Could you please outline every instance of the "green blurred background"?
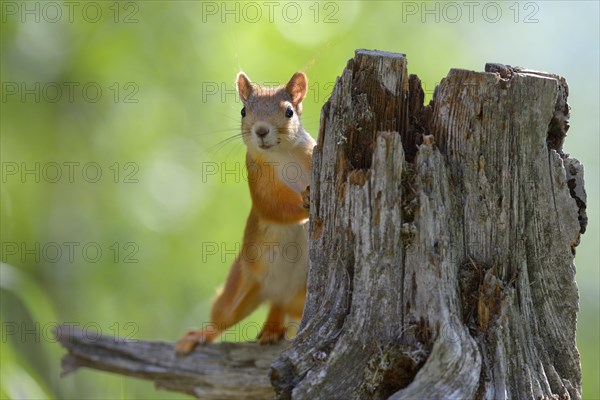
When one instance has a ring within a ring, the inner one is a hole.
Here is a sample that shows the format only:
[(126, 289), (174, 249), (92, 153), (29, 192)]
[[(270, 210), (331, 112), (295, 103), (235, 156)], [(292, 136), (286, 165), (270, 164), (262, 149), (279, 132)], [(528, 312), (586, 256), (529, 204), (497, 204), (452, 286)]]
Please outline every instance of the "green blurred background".
[[(226, 141), (238, 132), (240, 107), (232, 83), (240, 68), (258, 83), (284, 83), (297, 69), (306, 71), (310, 80), (309, 94), (304, 103), (304, 125), (315, 138), (318, 131), (320, 109), (349, 58), (358, 47), (407, 53), (410, 72), (420, 75), (429, 99), (437, 82), (453, 67), (483, 71), (485, 62), (498, 62), (552, 72), (566, 77), (570, 85), (571, 127), (565, 146), (586, 168), (589, 226), (577, 251), (577, 275), (582, 303), (578, 321), (578, 343), (582, 358), (585, 399), (599, 398), (599, 256), (598, 252), (599, 56), (599, 7), (596, 1), (500, 2), (445, 3), (439, 2), (205, 2), (193, 1), (25, 2), (3, 1), (1, 33), (1, 158), (2, 162), (1, 213), (2, 264), (0, 277), (2, 322), (0, 395), (4, 398), (87, 398), (94, 399), (127, 398), (166, 399), (186, 397), (155, 390), (150, 383), (86, 369), (59, 379), (61, 349), (49, 332), (59, 322), (68, 322), (92, 332), (140, 338), (174, 340), (188, 327), (207, 320), (212, 296), (226, 275), (242, 233), (250, 202), (241, 170), (245, 148), (239, 139)], [(249, 319), (251, 327), (228, 341), (253, 335), (266, 314), (262, 308)]]

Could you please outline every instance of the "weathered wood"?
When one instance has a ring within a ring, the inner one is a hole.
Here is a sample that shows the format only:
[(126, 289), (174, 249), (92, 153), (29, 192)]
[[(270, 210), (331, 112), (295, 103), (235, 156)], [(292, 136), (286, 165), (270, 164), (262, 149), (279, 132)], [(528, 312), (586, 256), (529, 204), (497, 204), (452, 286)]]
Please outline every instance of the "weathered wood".
[(454, 69), (439, 84), (429, 105), (423, 106), (423, 91), (417, 76), (407, 74), (405, 55), (361, 50), (349, 61), (322, 112), (318, 144), (314, 151), (311, 193), (308, 298), (299, 332), (290, 346), (259, 347), (253, 344), (220, 344), (201, 347), (188, 358), (175, 358), (172, 344), (157, 342), (123, 343), (111, 338), (89, 341), (78, 334), (61, 341), (69, 350), (65, 368), (86, 366), (154, 380), (161, 387), (208, 398), (268, 398), (319, 399), (386, 399), (444, 398), (451, 399), (542, 398), (581, 399), (581, 372), (575, 337), (578, 302), (574, 260), (575, 249), (587, 223), (582, 165), (561, 150), (568, 128), (567, 83), (555, 75), (497, 64), (487, 64), (485, 73)]
[(81, 367), (87, 367), (154, 381), (158, 388), (189, 394), (193, 396), (208, 399), (266, 399), (273, 398), (274, 392), (268, 378), (269, 367), (274, 358), (289, 344), (285, 342), (270, 346), (261, 346), (256, 343), (227, 343), (209, 344), (185, 357), (176, 357), (174, 342), (129, 340), (118, 337), (99, 335), (68, 326), (59, 326), (55, 332), (56, 337), (68, 351), (62, 362), (63, 374), (71, 373)]
[(308, 301), (298, 337), (274, 364), (272, 379), (280, 398), (394, 398), (538, 398), (543, 397), (580, 398), (581, 379), (579, 357), (575, 344), (575, 322), (578, 303), (573, 257), (586, 214), (580, 164), (561, 152), (568, 124), (567, 87), (564, 79), (548, 74), (503, 66), (501, 72), (477, 72), (455, 69), (441, 82), (430, 105), (420, 108), (422, 93), (417, 78), (407, 76), (405, 56), (360, 50), (344, 71), (322, 112), (318, 146), (314, 151)]

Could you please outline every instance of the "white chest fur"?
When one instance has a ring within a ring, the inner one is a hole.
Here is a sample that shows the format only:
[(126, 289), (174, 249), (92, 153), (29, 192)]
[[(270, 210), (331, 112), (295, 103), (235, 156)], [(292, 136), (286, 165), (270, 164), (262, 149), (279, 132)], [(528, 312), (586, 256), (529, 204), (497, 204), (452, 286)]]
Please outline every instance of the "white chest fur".
[(290, 153), (276, 154), (270, 156), (270, 161), (273, 165), (276, 176), (283, 182), (296, 192), (303, 192), (310, 183), (310, 172), (306, 167), (302, 159), (291, 152)]
[(257, 278), (262, 282), (262, 298), (281, 304), (287, 304), (292, 301), (298, 292), (303, 289), (306, 283), (308, 260), (308, 222), (303, 223), (285, 225), (277, 224), (264, 224), (265, 240), (262, 247), (265, 250), (261, 257), (267, 266), (264, 273)]

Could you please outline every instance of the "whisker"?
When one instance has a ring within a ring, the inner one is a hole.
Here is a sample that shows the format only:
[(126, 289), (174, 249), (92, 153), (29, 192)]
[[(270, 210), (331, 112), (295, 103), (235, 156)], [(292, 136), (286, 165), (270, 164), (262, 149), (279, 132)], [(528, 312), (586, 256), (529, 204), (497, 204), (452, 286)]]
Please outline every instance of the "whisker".
[(234, 141), (243, 137), (243, 133), (239, 134), (237, 134), (224, 139), (209, 147), (209, 150), (217, 152), (221, 150), (228, 144)]
[(236, 142), (230, 149), (226, 156), (225, 155), (225, 160), (228, 161), (228, 160), (231, 156), (231, 155), (234, 151), (238, 151), (240, 146), (242, 146), (243, 145), (239, 142)]
[(207, 134), (205, 135), (212, 134), (228, 133), (233, 132), (239, 132), (239, 128), (222, 128), (224, 129), (220, 129), (208, 131), (203, 131), (202, 134)]
[(239, 122), (240, 118), (239, 117), (239, 111), (235, 117), (230, 113), (225, 113), (219, 112), (215, 114), (222, 116), (220, 117), (223, 117), (229, 119), (233, 121)]

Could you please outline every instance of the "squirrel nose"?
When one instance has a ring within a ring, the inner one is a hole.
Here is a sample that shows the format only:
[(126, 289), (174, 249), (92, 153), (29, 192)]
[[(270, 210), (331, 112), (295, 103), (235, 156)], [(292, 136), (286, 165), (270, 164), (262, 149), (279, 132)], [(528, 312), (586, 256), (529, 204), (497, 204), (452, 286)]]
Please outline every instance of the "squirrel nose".
[(255, 132), (258, 137), (263, 138), (269, 133), (269, 128), (262, 126), (261, 126), (257, 128), (256, 127)]

